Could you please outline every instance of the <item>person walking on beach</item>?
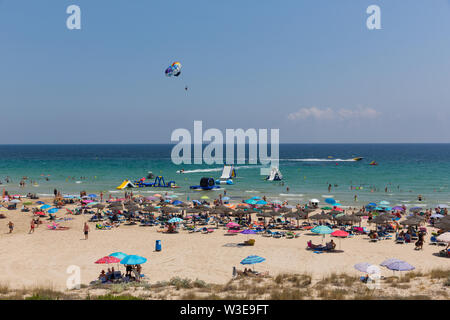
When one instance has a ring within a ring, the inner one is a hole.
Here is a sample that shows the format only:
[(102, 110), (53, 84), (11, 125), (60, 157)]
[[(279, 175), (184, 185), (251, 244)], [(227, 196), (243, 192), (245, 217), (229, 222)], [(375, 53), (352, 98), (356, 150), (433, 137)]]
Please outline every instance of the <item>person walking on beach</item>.
[(103, 192), (101, 192), (100, 195), (100, 201), (102, 204), (103, 200)]
[(11, 234), (14, 228), (14, 223), (11, 221), (9, 221), (7, 225), (9, 228), (9, 233)]
[(89, 226), (86, 221), (84, 225), (84, 230), (85, 240), (88, 240)]
[(29, 234), (34, 233), (35, 226), (35, 222), (33, 218), (30, 223), (30, 227)]
[(331, 187), (332, 187), (330, 183), (328, 187), (328, 192), (331, 192)]

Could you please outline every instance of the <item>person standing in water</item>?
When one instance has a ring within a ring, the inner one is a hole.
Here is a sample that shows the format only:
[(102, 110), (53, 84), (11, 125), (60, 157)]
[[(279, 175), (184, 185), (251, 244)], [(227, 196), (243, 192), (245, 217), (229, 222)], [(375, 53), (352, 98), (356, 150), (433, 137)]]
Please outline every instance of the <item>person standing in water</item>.
[(330, 183), (328, 186), (328, 192), (331, 192), (331, 187), (332, 187)]

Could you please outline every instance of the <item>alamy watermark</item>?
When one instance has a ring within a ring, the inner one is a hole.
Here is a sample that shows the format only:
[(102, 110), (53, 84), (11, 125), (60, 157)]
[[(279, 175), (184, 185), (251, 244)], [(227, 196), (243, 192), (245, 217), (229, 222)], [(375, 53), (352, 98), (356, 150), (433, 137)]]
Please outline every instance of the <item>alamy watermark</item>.
[[(177, 143), (172, 150), (171, 155), (172, 162), (177, 165), (184, 164), (218, 164), (223, 165), (246, 164), (248, 158), (248, 164), (259, 164), (267, 167), (261, 168), (260, 175), (270, 175), (270, 168), (279, 166), (279, 129), (270, 129), (270, 157), (268, 154), (268, 129), (226, 129), (224, 135), (220, 129), (211, 128), (203, 132), (203, 121), (194, 121), (193, 135), (188, 129), (179, 128), (173, 131), (171, 137), (171, 141)], [(248, 157), (246, 151), (247, 147), (249, 152)], [(205, 148), (204, 143), (208, 143)], [(192, 147), (193, 149), (193, 159), (192, 156)]]

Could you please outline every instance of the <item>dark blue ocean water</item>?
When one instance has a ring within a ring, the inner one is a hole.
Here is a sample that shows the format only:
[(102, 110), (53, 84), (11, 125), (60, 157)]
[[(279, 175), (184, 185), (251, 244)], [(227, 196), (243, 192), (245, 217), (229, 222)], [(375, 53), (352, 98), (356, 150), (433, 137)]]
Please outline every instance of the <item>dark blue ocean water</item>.
[[(226, 186), (227, 194), (237, 198), (247, 198), (257, 195), (266, 195), (293, 203), (304, 202), (311, 198), (322, 200), (326, 196), (332, 195), (344, 204), (354, 205), (354, 195), (358, 196), (358, 205), (370, 201), (388, 200), (391, 204), (430, 205), (450, 202), (450, 144), (281, 144), (280, 149), (280, 169), (284, 176), (283, 183), (265, 181), (260, 174), (260, 165), (237, 164), (237, 177), (233, 186)], [(207, 194), (213, 199), (218, 191), (195, 193), (189, 190), (189, 185), (197, 185), (201, 177), (219, 177), (221, 173), (221, 165), (173, 165), (170, 156), (173, 145), (2, 145), (0, 149), (0, 179), (6, 190), (23, 194), (30, 192), (41, 194), (52, 194), (55, 187), (67, 194), (78, 194), (82, 189), (91, 192), (110, 192), (116, 195), (122, 193), (115, 189), (126, 178), (131, 180), (138, 179), (146, 175), (148, 171), (163, 175), (167, 181), (174, 180), (182, 188), (169, 190), (150, 188), (138, 189), (134, 192), (146, 195), (168, 191), (177, 195), (183, 200), (188, 196), (193, 198)], [(29, 183), (23, 188), (19, 188), (19, 181), (24, 175), (35, 182), (35, 186)], [(418, 193), (424, 196), (424, 202), (417, 202)], [(8, 184), (4, 183), (7, 175), (13, 180)], [(351, 161), (355, 157), (364, 157), (362, 161)], [(183, 167), (187, 173), (183, 174), (176, 174)], [(377, 162), (378, 166), (368, 165), (373, 160)], [(331, 192), (328, 192), (328, 184), (332, 184)]]

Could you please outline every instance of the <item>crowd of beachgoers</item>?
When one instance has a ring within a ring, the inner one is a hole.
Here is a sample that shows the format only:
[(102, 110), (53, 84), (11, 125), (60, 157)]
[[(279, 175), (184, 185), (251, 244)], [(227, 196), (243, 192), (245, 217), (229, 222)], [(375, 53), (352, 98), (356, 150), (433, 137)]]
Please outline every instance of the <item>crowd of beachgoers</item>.
[[(435, 245), (436, 249), (431, 252), (427, 250), (427, 254), (441, 258), (450, 257), (450, 218), (447, 207), (425, 208), (400, 206), (390, 207), (388, 202), (370, 203), (360, 207), (344, 207), (332, 198), (325, 199), (324, 204), (315, 199), (303, 204), (272, 200), (266, 196), (247, 199), (233, 200), (220, 193), (216, 199), (210, 199), (206, 193), (199, 193), (198, 200), (186, 201), (178, 200), (176, 195), (166, 193), (147, 197), (126, 192), (122, 198), (87, 193), (82, 191), (79, 196), (65, 196), (55, 189), (54, 197), (41, 199), (35, 195), (10, 195), (4, 190), (0, 216), (7, 221), (7, 233), (13, 235), (20, 231), (15, 229), (15, 220), (28, 218), (29, 222), (26, 234), (35, 234), (38, 229), (57, 231), (71, 230), (84, 234), (83, 240), (91, 241), (89, 234), (93, 232), (122, 229), (130, 230), (130, 226), (144, 227), (140, 230), (153, 229), (158, 234), (221, 234), (233, 239), (241, 233), (243, 238), (234, 245), (257, 249), (262, 239), (305, 239), (294, 246), (312, 254), (331, 253), (343, 253), (341, 240), (346, 238), (345, 247), (354, 239), (364, 240), (368, 246), (375, 242), (397, 245), (413, 244), (409, 249), (422, 252), (424, 244)], [(147, 262), (145, 257), (133, 256), (144, 259), (138, 263), (124, 263), (127, 254), (115, 252), (121, 256), (108, 255), (94, 262), (101, 264), (108, 264), (108, 268), (103, 268), (94, 283), (113, 283), (145, 280), (141, 264)], [(248, 256), (250, 263), (245, 263), (242, 259), (243, 270), (234, 267), (232, 275), (266, 276), (271, 270), (264, 272), (258, 272), (246, 266), (264, 262), (268, 257)], [(398, 263), (389, 270), (405, 271), (414, 269), (415, 259), (414, 261), (391, 260)], [(355, 269), (366, 274), (361, 280), (367, 281), (369, 274), (368, 266), (360, 268), (355, 265)], [(125, 273), (110, 268), (109, 264), (125, 265)], [(70, 223), (81, 217), (79, 229), (74, 230)]]

